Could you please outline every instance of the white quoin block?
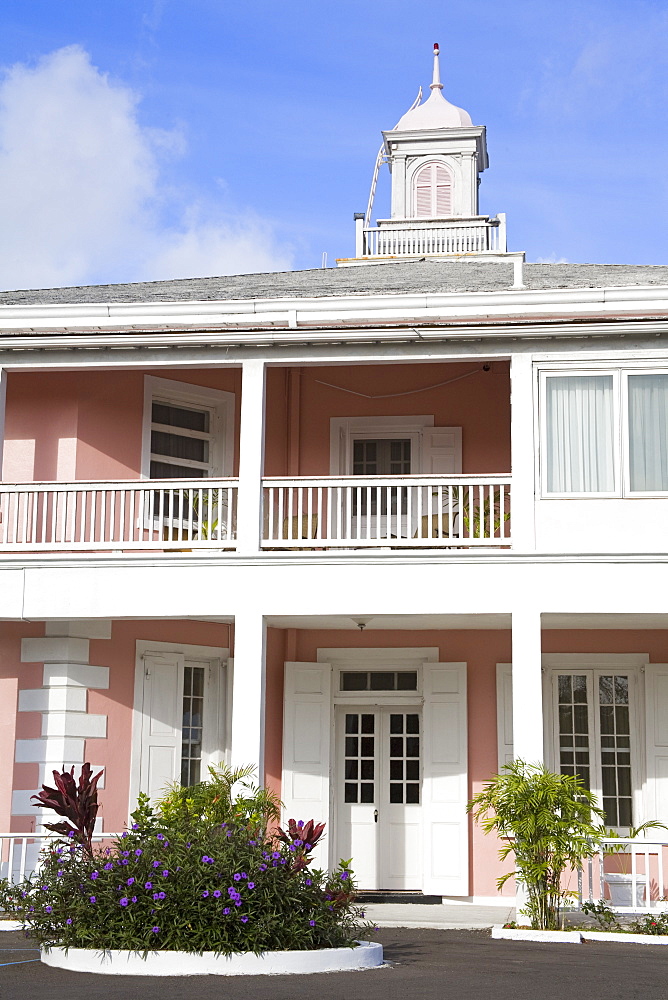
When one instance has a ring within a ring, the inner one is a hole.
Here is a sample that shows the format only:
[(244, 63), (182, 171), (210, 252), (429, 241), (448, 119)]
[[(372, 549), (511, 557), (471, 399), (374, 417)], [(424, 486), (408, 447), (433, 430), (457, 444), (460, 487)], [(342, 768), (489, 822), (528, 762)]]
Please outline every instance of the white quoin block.
[(54, 737), (106, 738), (107, 716), (75, 712), (54, 712), (50, 711), (42, 716), (42, 735), (46, 737)]
[(68, 621), (45, 622), (45, 634), (49, 637), (71, 637), (87, 639), (111, 639), (111, 620), (89, 620), (73, 621)]
[[(31, 800), (31, 796), (35, 794), (35, 790), (13, 790), (12, 795), (11, 810), (13, 815), (30, 815), (39, 818), (46, 816), (47, 810), (37, 809)], [(53, 813), (55, 822), (58, 821)]]
[(37, 662), (76, 663), (87, 664), (89, 657), (89, 641), (85, 639), (69, 637), (35, 637), (23, 639), (21, 645), (21, 662)]
[[(75, 781), (78, 781), (82, 765), (80, 761), (60, 760), (54, 760), (38, 764), (38, 784), (40, 788), (44, 783), (52, 787), (54, 783), (53, 774), (54, 770), (60, 772), (64, 770), (70, 771), (73, 765), (75, 769), (74, 774)], [(105, 775), (103, 767), (100, 765), (90, 764), (93, 776), (102, 770), (103, 772), (98, 782), (97, 789), (103, 789), (105, 785)]]
[(79, 686), (84, 688), (109, 689), (109, 667), (94, 666), (78, 663), (58, 663), (44, 662), (43, 683), (45, 687), (54, 686)]
[(49, 689), (31, 689), (19, 691), (18, 707), (19, 711), (35, 711), (39, 712), (62, 711), (86, 712), (87, 704), (87, 690), (83, 687), (53, 687)]
[(78, 738), (55, 738), (51, 739), (35, 738), (15, 740), (15, 762), (20, 763), (39, 763), (50, 762), (54, 760), (84, 763), (84, 739)]

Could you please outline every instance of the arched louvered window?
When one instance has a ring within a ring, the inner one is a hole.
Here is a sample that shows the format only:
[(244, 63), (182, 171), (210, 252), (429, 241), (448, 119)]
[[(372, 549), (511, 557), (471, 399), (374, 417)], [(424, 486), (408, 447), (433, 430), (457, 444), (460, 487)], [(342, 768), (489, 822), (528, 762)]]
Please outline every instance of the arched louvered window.
[(452, 179), (449, 171), (441, 163), (428, 163), (417, 172), (414, 181), (414, 208), (416, 217), (429, 218), (447, 216), (452, 214)]

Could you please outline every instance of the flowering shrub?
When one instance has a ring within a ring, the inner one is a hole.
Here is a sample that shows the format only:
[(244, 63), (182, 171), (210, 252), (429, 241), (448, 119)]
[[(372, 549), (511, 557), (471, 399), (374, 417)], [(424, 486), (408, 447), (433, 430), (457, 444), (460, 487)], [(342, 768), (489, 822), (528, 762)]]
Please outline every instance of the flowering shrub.
[(310, 854), (324, 827), (290, 821), (287, 833), (268, 833), (259, 805), (266, 804), (266, 792), (259, 792), (259, 804), (247, 785), (242, 799), (229, 799), (229, 819), (213, 824), (179, 816), (179, 822), (166, 823), (160, 809), (154, 813), (143, 796), (130, 829), (109, 846), (89, 851), (72, 837), (47, 851), (38, 873), (20, 886), (0, 888), (0, 906), (22, 918), (29, 932), (41, 945), (100, 949), (209, 951), (223, 953), (351, 946), (370, 929), (354, 904), (355, 889), (351, 871), (343, 861), (336, 872), (328, 874), (310, 868)]

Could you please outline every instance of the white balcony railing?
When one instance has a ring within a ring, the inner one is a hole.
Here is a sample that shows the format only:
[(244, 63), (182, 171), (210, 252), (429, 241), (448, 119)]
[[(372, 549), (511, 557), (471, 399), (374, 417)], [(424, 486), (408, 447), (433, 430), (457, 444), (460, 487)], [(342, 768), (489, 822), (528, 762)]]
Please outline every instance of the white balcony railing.
[[(55, 849), (58, 844), (62, 844), (62, 839), (51, 833), (0, 833), (0, 878), (6, 878), (11, 884), (15, 884), (32, 875), (39, 867), (41, 852), (51, 846)], [(101, 846), (107, 841), (111, 841), (120, 834), (111, 832), (94, 835), (93, 840), (94, 850)]]
[(407, 220), (403, 225), (391, 222), (363, 229), (363, 243), (361, 256), (410, 256), (426, 254), (454, 254), (491, 252), (502, 253), (506, 251), (505, 220), (480, 217), (474, 219), (448, 220), (424, 224)]
[(311, 549), (381, 547), (402, 548), (475, 547), (510, 547), (510, 477), (444, 476), (428, 476), (263, 478), (264, 526), (262, 544), (264, 548)]
[(232, 479), (186, 480), (8, 484), (0, 484), (0, 551), (172, 549), (177, 548), (236, 548), (237, 481)]
[(668, 842), (653, 842), (637, 839), (611, 838), (602, 840), (602, 848), (578, 874), (578, 890), (579, 902), (606, 900), (613, 910), (621, 912), (645, 912), (668, 909), (668, 887), (665, 880), (665, 863), (668, 859)]

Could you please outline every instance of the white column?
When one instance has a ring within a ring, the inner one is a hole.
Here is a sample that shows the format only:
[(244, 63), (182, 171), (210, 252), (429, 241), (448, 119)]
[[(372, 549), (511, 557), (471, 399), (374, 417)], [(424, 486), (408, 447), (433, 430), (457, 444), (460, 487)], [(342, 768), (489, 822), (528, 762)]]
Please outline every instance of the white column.
[(355, 254), (356, 258), (360, 258), (364, 256), (364, 213), (354, 213), (355, 229)]
[(543, 762), (544, 758), (544, 735), (542, 677), (541, 625), (540, 612), (532, 609), (512, 612), (512, 699), (513, 721), (513, 754), (515, 759), (521, 759), (529, 763)]
[(264, 783), (265, 701), (265, 660), (266, 626), (262, 615), (252, 609), (235, 615), (234, 650), (232, 700), (231, 765), (237, 767), (252, 764), (256, 767), (259, 783)]
[(238, 501), (237, 512), (237, 552), (246, 555), (255, 555), (259, 552), (262, 526), (262, 492), (261, 481), (264, 463), (265, 393), (265, 362), (253, 359), (242, 362), (242, 395), (240, 424)]
[(534, 383), (531, 354), (512, 353), (510, 364), (511, 398), (511, 519), (512, 547), (514, 551), (527, 552), (535, 551), (535, 460), (534, 437)]

